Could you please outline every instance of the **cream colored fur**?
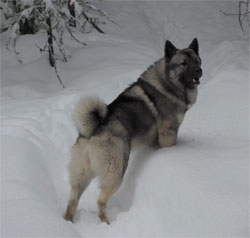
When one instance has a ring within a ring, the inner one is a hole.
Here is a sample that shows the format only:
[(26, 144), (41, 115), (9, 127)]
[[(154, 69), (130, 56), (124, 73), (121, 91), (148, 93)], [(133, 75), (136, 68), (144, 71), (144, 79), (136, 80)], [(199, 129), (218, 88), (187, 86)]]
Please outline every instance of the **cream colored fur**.
[(73, 117), (74, 119), (75, 125), (80, 133), (82, 135), (89, 138), (89, 137), (93, 135), (94, 132), (98, 126), (99, 120), (93, 112), (98, 113), (99, 118), (104, 118), (107, 114), (107, 105), (103, 102), (97, 97), (85, 97), (80, 99), (76, 105), (75, 109), (73, 113)]
[(128, 155), (128, 150), (127, 146), (122, 139), (111, 134), (108, 129), (97, 136), (93, 136), (90, 138), (86, 138), (80, 137), (78, 141), (72, 149), (72, 158), (69, 165), (69, 169), (71, 188), (71, 192), (66, 214), (65, 217), (66, 220), (72, 221), (81, 195), (92, 179), (93, 177), (98, 176), (100, 179), (101, 192), (97, 202), (99, 211), (99, 216), (101, 220), (109, 224), (109, 220), (106, 215), (105, 209), (109, 200), (119, 187), (122, 181), (123, 171), (124, 155)]
[(166, 59), (164, 58), (161, 59), (155, 62), (154, 66), (150, 68), (141, 75), (142, 80), (143, 80), (155, 87), (155, 88), (173, 102), (183, 107), (186, 107), (185, 103), (176, 96), (167, 92), (164, 88), (162, 84), (160, 83), (159, 78), (163, 80), (165, 80), (166, 76), (165, 75), (165, 69)]
[(172, 146), (176, 144), (177, 135), (177, 131), (172, 129), (171, 128), (171, 124), (169, 120), (163, 120), (165, 121), (161, 121), (158, 126), (158, 137), (159, 145), (162, 147), (168, 147)]

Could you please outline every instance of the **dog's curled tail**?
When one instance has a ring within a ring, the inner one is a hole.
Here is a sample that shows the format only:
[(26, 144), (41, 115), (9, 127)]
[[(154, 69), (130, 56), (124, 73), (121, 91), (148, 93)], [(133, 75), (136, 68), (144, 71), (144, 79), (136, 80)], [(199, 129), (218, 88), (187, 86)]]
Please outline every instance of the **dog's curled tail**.
[(84, 97), (86, 98), (81, 98), (76, 105), (75, 109), (73, 113), (74, 122), (76, 127), (80, 133), (82, 135), (88, 138), (91, 137), (99, 126), (101, 120), (105, 118), (107, 114), (107, 105), (103, 102), (97, 97)]

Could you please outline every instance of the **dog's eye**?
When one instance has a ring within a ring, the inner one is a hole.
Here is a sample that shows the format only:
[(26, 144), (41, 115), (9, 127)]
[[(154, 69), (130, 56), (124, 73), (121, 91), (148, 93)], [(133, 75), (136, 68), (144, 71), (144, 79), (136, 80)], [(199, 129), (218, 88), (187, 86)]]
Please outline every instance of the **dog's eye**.
[(187, 62), (186, 61), (182, 61), (180, 64), (180, 65), (185, 66), (187, 65)]

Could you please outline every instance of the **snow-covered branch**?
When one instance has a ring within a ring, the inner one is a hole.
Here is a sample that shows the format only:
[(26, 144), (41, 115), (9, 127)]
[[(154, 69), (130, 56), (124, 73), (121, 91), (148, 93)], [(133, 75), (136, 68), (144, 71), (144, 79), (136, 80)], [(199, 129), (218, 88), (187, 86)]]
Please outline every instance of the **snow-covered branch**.
[[(34, 34), (43, 29), (47, 34), (46, 49), (40, 52), (49, 52), (49, 61), (51, 66), (55, 68), (55, 50), (59, 51), (62, 57), (61, 60), (67, 63), (67, 56), (64, 47), (64, 40), (65, 35), (69, 35), (71, 39), (80, 44), (86, 47), (86, 43), (83, 40), (78, 38), (75, 33), (77, 31), (84, 33), (90, 33), (94, 29), (100, 33), (104, 33), (103, 29), (99, 25), (105, 23), (99, 19), (104, 18), (113, 23), (115, 23), (108, 13), (100, 9), (86, 1), (80, 0), (34, 0), (30, 1), (12, 0), (0, 0), (0, 10), (5, 20), (0, 26), (0, 33), (7, 30), (9, 37), (6, 43), (7, 49), (13, 48), (19, 62), (21, 63), (20, 54), (16, 49), (16, 44), (20, 35), (29, 34)], [(57, 70), (55, 69), (57, 75), (59, 75)]]

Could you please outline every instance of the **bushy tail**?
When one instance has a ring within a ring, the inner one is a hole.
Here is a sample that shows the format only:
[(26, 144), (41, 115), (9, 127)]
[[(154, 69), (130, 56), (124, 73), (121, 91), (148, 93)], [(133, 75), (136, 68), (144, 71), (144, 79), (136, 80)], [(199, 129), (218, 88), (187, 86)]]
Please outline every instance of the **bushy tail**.
[(86, 137), (91, 137), (99, 126), (101, 120), (105, 118), (107, 114), (107, 105), (103, 102), (97, 97), (87, 97), (80, 99), (78, 103), (76, 105), (73, 115), (75, 124), (80, 134)]

